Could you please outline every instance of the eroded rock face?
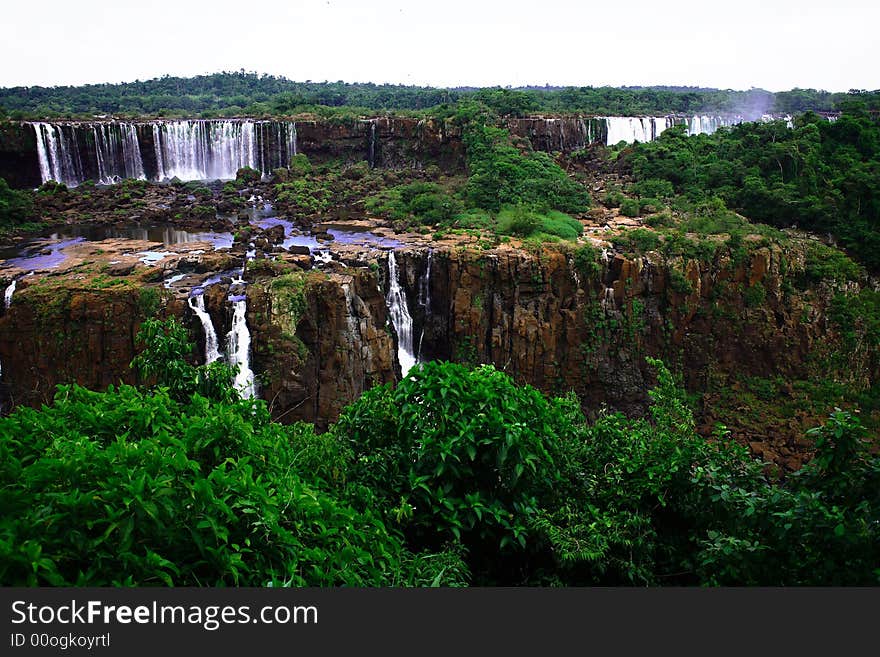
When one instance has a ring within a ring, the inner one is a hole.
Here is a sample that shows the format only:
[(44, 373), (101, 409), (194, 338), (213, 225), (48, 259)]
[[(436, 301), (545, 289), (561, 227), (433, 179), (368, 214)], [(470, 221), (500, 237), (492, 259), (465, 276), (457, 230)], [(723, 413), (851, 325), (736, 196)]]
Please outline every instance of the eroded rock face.
[[(437, 249), (432, 253), (429, 312), (419, 304), (416, 289), (427, 268), (425, 253), (407, 252), (399, 255), (422, 358), (454, 359), (495, 365), (523, 383), (529, 383), (550, 394), (575, 390), (589, 414), (605, 406), (632, 414), (644, 414), (655, 374), (645, 357), (662, 358), (670, 368), (683, 374), (686, 387), (693, 392), (707, 391), (720, 381), (729, 384), (741, 377), (780, 377), (792, 381), (816, 376), (822, 355), (841, 348), (826, 312), (835, 290), (822, 286), (798, 291), (789, 282), (803, 266), (803, 251), (765, 247), (753, 249), (745, 260), (735, 262), (723, 252), (712, 262), (663, 258), (654, 252), (641, 258), (612, 257), (589, 272), (579, 272), (571, 254), (546, 250), (538, 255), (515, 249), (475, 250)], [(823, 369), (821, 375), (867, 387), (879, 376), (877, 355), (852, 352), (831, 371)], [(792, 426), (771, 460), (787, 462), (802, 445), (783, 444), (798, 440), (802, 427)], [(711, 432), (712, 408), (701, 413), (707, 433)]]
[(134, 383), (134, 374), (128, 365), (136, 354), (135, 336), (143, 318), (139, 291), (134, 289), (108, 290), (77, 289), (73, 286), (45, 287), (41, 285), (31, 285), (27, 278), (19, 283), (13, 305), (0, 318), (0, 362), (2, 366), (2, 395), (6, 403), (37, 406), (52, 401), (56, 384), (77, 382), (96, 391), (121, 382)]
[(252, 325), (255, 370), (262, 375), (262, 397), (269, 402), (274, 416), (288, 422), (299, 420), (315, 422), (320, 430), (337, 418), (341, 409), (374, 385), (395, 380), (395, 354), (393, 336), (386, 328), (387, 316), (384, 301), (374, 273), (365, 269), (351, 269), (350, 273), (340, 274), (313, 273), (306, 276), (301, 291), (291, 292), (289, 288), (273, 286), (271, 280), (256, 282), (249, 292), (249, 321)]
[[(632, 414), (644, 413), (655, 374), (645, 357), (657, 357), (682, 374), (690, 391), (707, 391), (719, 380), (734, 381), (738, 376), (779, 377), (792, 381), (815, 375), (821, 355), (833, 349), (846, 354), (821, 375), (865, 387), (878, 380), (877, 354), (841, 350), (827, 312), (834, 290), (824, 284), (801, 291), (788, 283), (804, 267), (803, 252), (796, 247), (757, 247), (735, 261), (723, 248), (712, 262), (664, 258), (655, 253), (636, 258), (619, 255), (584, 263), (572, 252), (550, 249), (535, 252), (504, 246), (488, 250), (436, 245), (406, 247), (395, 252), (401, 283), (413, 321), (414, 346), (419, 360), (442, 359), (490, 364), (550, 394), (576, 391), (588, 413), (596, 413), (603, 405)], [(307, 271), (297, 266), (293, 255), (277, 269), (255, 267), (247, 285), (248, 323), (252, 338), (251, 368), (256, 372), (260, 394), (280, 421), (306, 420), (326, 429), (344, 407), (373, 385), (395, 381), (400, 374), (395, 337), (389, 323), (384, 290), (388, 290), (386, 255), (372, 255), (374, 266), (337, 266)], [(92, 284), (70, 277), (21, 278), (11, 307), (0, 318), (0, 358), (4, 396), (18, 405), (50, 401), (57, 383), (74, 381), (95, 389), (134, 378), (128, 364), (136, 353), (135, 336), (142, 321), (157, 309), (146, 303), (157, 290), (158, 315), (180, 317), (198, 344), (196, 363), (204, 358), (202, 328), (186, 301), (186, 290), (164, 293), (150, 275), (125, 275), (123, 284)], [(205, 305), (222, 345), (232, 321), (228, 279), (205, 290)], [(786, 456), (798, 446), (779, 445), (772, 454)], [(765, 436), (756, 455), (762, 455), (772, 440)], [(713, 421), (711, 406), (702, 413), (705, 423)]]

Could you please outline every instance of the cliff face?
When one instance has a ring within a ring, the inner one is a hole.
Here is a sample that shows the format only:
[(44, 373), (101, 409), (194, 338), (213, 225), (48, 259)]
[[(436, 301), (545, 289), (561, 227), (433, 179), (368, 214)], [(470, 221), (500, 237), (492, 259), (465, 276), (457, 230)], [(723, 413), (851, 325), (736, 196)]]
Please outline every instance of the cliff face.
[[(471, 251), (436, 251), (432, 254), (429, 309), (422, 308), (414, 292), (426, 268), (425, 256), (411, 252), (401, 256), (418, 336), (422, 331), (422, 357), (463, 359), (490, 363), (546, 391), (575, 390), (590, 409), (605, 403), (617, 409), (633, 412), (644, 411), (651, 374), (644, 356), (660, 357), (683, 371), (689, 388), (702, 389), (713, 374), (739, 372), (746, 375), (804, 377), (809, 367), (808, 356), (817, 343), (829, 337), (822, 309), (825, 302), (814, 293), (783, 292), (785, 278), (779, 267), (786, 257), (779, 249), (760, 248), (746, 262), (734, 263), (724, 256), (711, 263), (694, 260), (664, 262), (658, 255), (632, 259), (617, 255), (587, 271), (579, 271), (573, 255), (548, 250), (538, 255), (512, 250), (482, 253)], [(855, 362), (850, 370), (871, 378), (870, 362)]]
[(366, 161), (375, 167), (396, 168), (420, 168), (428, 164), (435, 164), (445, 171), (459, 171), (464, 165), (464, 149), (459, 132), (438, 121), (401, 118), (381, 117), (367, 120), (346, 120), (296, 121), (298, 150), (317, 162), (339, 160), (351, 162)]
[[(379, 117), (372, 119), (308, 120), (296, 122), (297, 150), (316, 162), (334, 160), (352, 163), (364, 160), (374, 167), (397, 168), (421, 168), (433, 164), (448, 172), (461, 170), (464, 166), (463, 145), (458, 132), (438, 120)], [(22, 122), (0, 123), (0, 175), (14, 188), (38, 187), (42, 182), (34, 128), (31, 124)], [(97, 180), (99, 176), (95, 129), (115, 125), (107, 122), (68, 122), (57, 123), (67, 151), (60, 155), (85, 179)], [(287, 157), (280, 154), (288, 148), (286, 141), (287, 122), (270, 122), (262, 123), (256, 130), (257, 166), (263, 164), (270, 170)], [(143, 173), (150, 180), (156, 179), (159, 173), (152, 123), (144, 122), (130, 125), (136, 138)], [(119, 159), (124, 157), (122, 146), (114, 142), (114, 155)]]
[[(824, 284), (801, 290), (787, 283), (804, 265), (800, 248), (758, 247), (735, 260), (722, 249), (712, 262), (663, 258), (654, 252), (644, 257), (586, 257), (578, 251), (458, 248), (408, 248), (396, 251), (400, 278), (413, 320), (414, 347), (420, 360), (449, 359), (473, 363), (491, 363), (520, 381), (557, 395), (573, 389), (591, 414), (604, 405), (630, 413), (644, 413), (655, 374), (644, 357), (658, 357), (684, 375), (686, 387), (699, 393), (716, 383), (742, 376), (802, 379), (820, 371), (825, 378), (868, 386), (879, 378), (877, 356), (869, 351), (852, 351), (833, 361), (822, 358), (840, 345), (827, 313), (833, 291)], [(274, 274), (255, 271), (247, 292), (253, 366), (262, 396), (281, 421), (307, 420), (326, 428), (345, 406), (371, 386), (397, 380), (400, 370), (383, 289), (388, 290), (386, 258), (382, 255), (377, 266)], [(133, 336), (149, 312), (142, 287), (95, 289), (70, 280), (50, 286), (21, 279), (11, 307), (0, 319), (0, 359), (5, 396), (16, 403), (39, 404), (51, 398), (54, 384), (74, 380), (93, 389), (133, 378), (128, 364), (137, 351)], [(222, 345), (232, 324), (226, 286), (220, 284), (206, 291), (206, 305)], [(204, 341), (200, 324), (183, 299), (163, 299), (159, 313), (181, 317), (202, 349)]]
[(38, 186), (42, 183), (37, 155), (36, 138), (34, 129), (24, 123), (0, 123), (0, 177), (4, 178), (11, 188), (32, 188)]
[(322, 430), (337, 417), (342, 408), (372, 386), (395, 380), (396, 363), (393, 336), (386, 328), (387, 316), (385, 304), (374, 273), (365, 269), (353, 269), (350, 274), (314, 274), (305, 278), (299, 290), (277, 285), (277, 279), (257, 281), (249, 290), (249, 322), (252, 327), (254, 368), (262, 382), (261, 396), (269, 402), (274, 416), (286, 422), (301, 420), (313, 422)]
[[(352, 163), (366, 160), (372, 167), (398, 168), (421, 168), (433, 164), (450, 173), (464, 169), (464, 148), (459, 128), (438, 120), (379, 117), (370, 119), (321, 119), (296, 121), (297, 150), (316, 162), (339, 161)], [(604, 142), (606, 129), (603, 120), (594, 118), (561, 117), (510, 119), (506, 123), (513, 136), (528, 139), (535, 150), (569, 152), (585, 148), (593, 142)], [(15, 188), (37, 187), (42, 183), (34, 127), (24, 122), (0, 122), (0, 176)], [(63, 122), (57, 125), (71, 151), (64, 156), (75, 164), (84, 179), (99, 179), (94, 128), (113, 124), (105, 122)], [(267, 122), (258, 129), (258, 147), (263, 150), (257, 159), (271, 169), (272, 163), (284, 160), (281, 152), (287, 148), (284, 133), (277, 122)], [(159, 173), (152, 122), (133, 124), (144, 174), (149, 179), (156, 179)], [(120, 144), (114, 146), (117, 157), (123, 157)]]
[(126, 289), (117, 291), (92, 289), (70, 285), (49, 286), (37, 284), (30, 285), (27, 278), (18, 283), (13, 305), (0, 317), (0, 362), (2, 366), (2, 385), (0, 389), (5, 407), (10, 403), (36, 406), (51, 401), (57, 384), (75, 381), (92, 389), (104, 389), (108, 385), (123, 382), (134, 383), (134, 375), (128, 364), (136, 354), (135, 337), (142, 318), (140, 290)]

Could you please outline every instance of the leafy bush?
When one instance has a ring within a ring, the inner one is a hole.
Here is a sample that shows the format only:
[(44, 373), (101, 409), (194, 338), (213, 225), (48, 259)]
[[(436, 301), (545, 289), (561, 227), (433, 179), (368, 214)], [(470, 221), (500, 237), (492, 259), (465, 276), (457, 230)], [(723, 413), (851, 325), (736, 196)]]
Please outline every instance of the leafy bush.
[(298, 443), (310, 442), (311, 428), (300, 425), (288, 429), (270, 422), (264, 402), (212, 402), (196, 394), (186, 402), (177, 402), (161, 389), (149, 395), (125, 385), (100, 394), (72, 386), (59, 388), (54, 404), (39, 411), (23, 408), (0, 420), (0, 502), (6, 512), (0, 522), (0, 580), (8, 585), (98, 586), (191, 585), (383, 585), (400, 576), (401, 541), (387, 532), (373, 511), (355, 511), (350, 505), (306, 483), (299, 475), (291, 436), (298, 433)]
[(542, 213), (526, 206), (519, 205), (505, 207), (499, 213), (497, 219), (497, 231), (504, 235), (514, 235), (522, 237), (529, 237), (537, 233), (541, 233), (567, 239), (575, 239), (583, 233), (583, 227), (580, 222), (561, 212), (553, 211)]
[(624, 215), (624, 216), (633, 217), (639, 216), (640, 212), (640, 205), (638, 199), (626, 198), (620, 202), (620, 213)]
[(0, 178), (0, 226), (7, 226), (26, 223), (33, 217), (33, 204), (30, 196), (27, 192), (16, 191), (11, 189), (3, 178)]
[(394, 220), (411, 222), (422, 225), (448, 225), (464, 211), (460, 201), (449, 194), (436, 183), (418, 181), (413, 183), (394, 187), (367, 199), (366, 206), (369, 211), (386, 214)]
[(312, 166), (306, 154), (298, 153), (290, 158), (288, 169), (291, 177), (302, 177), (312, 173)]
[(555, 209), (564, 212), (582, 212), (588, 209), (590, 204), (589, 194), (580, 184), (569, 178), (548, 154), (541, 152), (522, 152), (511, 144), (511, 136), (506, 130), (475, 121), (465, 125), (463, 137), (466, 145), (469, 176), (466, 188), (467, 197), (473, 207), (497, 211), (503, 206), (523, 204), (533, 206), (543, 210)]
[(260, 181), (262, 175), (261, 172), (250, 167), (242, 167), (237, 170), (235, 179), (238, 184), (252, 184)]
[(407, 532), (417, 545), (432, 545), (449, 538), (460, 539), (467, 549), (470, 563), (489, 569), (499, 554), (526, 548), (530, 522), (537, 511), (539, 500), (549, 501), (560, 476), (560, 442), (568, 437), (570, 427), (563, 415), (534, 388), (514, 385), (508, 376), (487, 365), (470, 370), (454, 363), (430, 362), (417, 365), (395, 390), (387, 386), (372, 389), (344, 411), (333, 431), (356, 452), (355, 477), (374, 488), (388, 506), (402, 509), (401, 516), (407, 517)]
[(641, 253), (657, 249), (660, 244), (660, 237), (656, 232), (641, 228), (637, 228), (628, 230), (611, 238), (612, 243), (616, 247), (626, 251)]

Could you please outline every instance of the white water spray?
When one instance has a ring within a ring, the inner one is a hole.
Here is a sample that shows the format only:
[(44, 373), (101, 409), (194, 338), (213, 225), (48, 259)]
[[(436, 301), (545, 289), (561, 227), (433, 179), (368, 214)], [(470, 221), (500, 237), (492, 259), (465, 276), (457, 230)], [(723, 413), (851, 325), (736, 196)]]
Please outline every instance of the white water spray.
[(253, 398), (255, 394), (254, 374), (250, 367), (250, 333), (246, 323), (247, 303), (246, 296), (232, 298), (234, 312), (232, 326), (227, 336), (227, 343), (228, 359), (231, 366), (238, 366), (238, 371), (234, 380), (234, 386), (244, 398)]
[(399, 283), (399, 274), (394, 253), (390, 251), (388, 255), (388, 292), (386, 296), (386, 300), (392, 324), (397, 334), (398, 340), (398, 357), (401, 367), (402, 376), (405, 377), (416, 361), (413, 349), (413, 321), (408, 309), (406, 296)]
[(5, 309), (7, 310), (10, 308), (16, 287), (17, 281), (13, 280), (7, 287), (5, 290), (4, 299)]
[(205, 364), (209, 364), (217, 360), (221, 357), (219, 346), (218, 338), (210, 316), (205, 307), (203, 293), (189, 298), (188, 303), (190, 307), (199, 319), (202, 325), (205, 336)]

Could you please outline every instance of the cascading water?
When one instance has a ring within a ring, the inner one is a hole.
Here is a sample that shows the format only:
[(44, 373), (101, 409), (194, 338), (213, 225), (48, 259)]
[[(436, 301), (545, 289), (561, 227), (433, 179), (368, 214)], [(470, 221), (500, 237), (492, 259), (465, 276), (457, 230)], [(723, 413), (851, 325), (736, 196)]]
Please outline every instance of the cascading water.
[(636, 141), (644, 143), (656, 139), (665, 129), (671, 125), (671, 117), (605, 117), (607, 129), (606, 136), (606, 145), (615, 145), (621, 141), (632, 143)]
[(197, 294), (197, 295), (189, 297), (188, 302), (189, 306), (199, 319), (202, 325), (205, 336), (205, 364), (209, 364), (217, 360), (221, 357), (217, 335), (210, 316), (205, 307), (203, 294)]
[(17, 280), (14, 279), (7, 287), (5, 290), (4, 299), (4, 306), (7, 311), (10, 308), (15, 290), (16, 288)]
[(43, 183), (52, 180), (74, 186), (90, 178), (103, 183), (112, 183), (124, 178), (150, 179), (160, 181), (176, 178), (183, 180), (233, 179), (239, 168), (247, 166), (268, 173), (275, 169), (288, 166), (298, 147), (295, 123), (283, 121), (256, 121), (249, 119), (189, 120), (147, 123), (115, 122), (56, 124), (44, 122), (32, 123), (36, 136), (37, 158)]
[(238, 371), (234, 380), (234, 386), (244, 398), (253, 398), (255, 394), (254, 374), (250, 367), (250, 333), (246, 323), (247, 303), (246, 295), (230, 296), (234, 310), (232, 326), (227, 336), (227, 344), (228, 360), (231, 366), (238, 366)]
[(400, 285), (396, 259), (393, 251), (389, 251), (388, 258), (388, 292), (386, 296), (386, 302), (391, 320), (398, 339), (398, 357), (401, 367), (402, 376), (405, 377), (416, 361), (413, 349), (413, 321), (408, 308), (406, 296)]
[(426, 327), (431, 311), (431, 299), (430, 295), (431, 279), (431, 273), (433, 253), (433, 249), (429, 249), (427, 259), (425, 276), (419, 281), (419, 292), (418, 301), (423, 310), (424, 319), (418, 347), (416, 354), (417, 361), (421, 361), (422, 345)]
[(43, 182), (53, 180), (73, 187), (84, 179), (78, 137), (78, 130), (73, 126), (62, 126), (43, 122), (33, 123), (36, 139), (38, 160)]
[(154, 146), (157, 164), (157, 180), (169, 180), (175, 178), (187, 180), (232, 179), (239, 168), (246, 167), (258, 169), (254, 121), (197, 121), (183, 120), (153, 124)]
[(376, 121), (370, 121), (370, 135), (369, 148), (368, 161), (370, 168), (375, 168), (375, 157), (376, 135)]
[(98, 179), (100, 183), (109, 184), (124, 178), (146, 179), (136, 126), (130, 123), (104, 124), (95, 125), (92, 129), (98, 168)]
[(614, 289), (609, 287), (605, 288), (604, 295), (600, 301), (600, 305), (602, 309), (606, 314), (616, 309), (616, 305), (614, 293)]

